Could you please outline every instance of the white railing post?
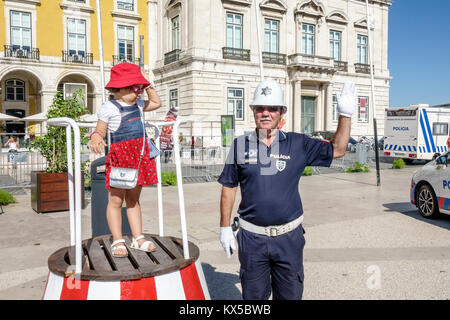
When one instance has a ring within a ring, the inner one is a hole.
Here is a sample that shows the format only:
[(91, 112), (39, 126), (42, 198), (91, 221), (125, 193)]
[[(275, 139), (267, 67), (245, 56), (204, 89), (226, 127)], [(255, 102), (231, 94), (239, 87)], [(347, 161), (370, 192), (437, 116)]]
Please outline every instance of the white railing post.
[[(48, 119), (47, 122), (49, 125), (66, 127), (66, 133), (72, 129), (74, 130), (74, 147), (75, 159), (74, 163), (75, 169), (75, 179), (70, 179), (70, 173), (68, 173), (69, 190), (75, 188), (75, 195), (74, 208), (70, 208), (71, 214), (70, 213), (71, 225), (71, 239), (75, 238), (75, 273), (78, 274), (82, 272), (82, 268), (81, 225), (81, 172), (80, 149), (80, 132), (78, 124), (73, 119), (65, 117), (57, 118)], [(72, 144), (70, 132), (66, 137), (68, 160), (68, 170), (72, 162)], [(69, 192), (69, 200), (71, 197), (73, 202), (74, 194)]]
[(182, 175), (180, 154), (179, 137), (179, 128), (180, 124), (185, 122), (179, 121), (181, 120), (176, 120), (174, 125), (173, 132), (173, 142), (174, 146), (173, 148), (175, 159), (178, 192), (179, 202), (180, 215), (183, 247), (184, 258), (189, 260), (189, 252), (187, 234), (187, 228), (185, 211), (184, 200), (184, 195), (182, 183)]

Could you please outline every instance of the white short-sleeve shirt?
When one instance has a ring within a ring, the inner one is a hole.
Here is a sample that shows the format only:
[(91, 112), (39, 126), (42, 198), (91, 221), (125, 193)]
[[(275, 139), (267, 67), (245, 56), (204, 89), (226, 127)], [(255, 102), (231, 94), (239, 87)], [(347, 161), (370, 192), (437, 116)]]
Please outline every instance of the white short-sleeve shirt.
[[(97, 118), (102, 121), (108, 123), (108, 130), (111, 132), (115, 132), (119, 128), (121, 121), (121, 117), (119, 109), (110, 101), (105, 101), (97, 113)], [(145, 102), (146, 101), (140, 100), (137, 101), (138, 106), (143, 110)], [(121, 106), (131, 106), (126, 103), (118, 101)]]

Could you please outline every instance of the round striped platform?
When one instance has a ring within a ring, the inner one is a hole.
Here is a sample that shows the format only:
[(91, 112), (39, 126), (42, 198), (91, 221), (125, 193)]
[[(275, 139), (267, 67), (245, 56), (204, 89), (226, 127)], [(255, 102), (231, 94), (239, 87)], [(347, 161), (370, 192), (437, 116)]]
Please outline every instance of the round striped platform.
[(182, 240), (171, 237), (162, 237), (146, 234), (146, 239), (153, 241), (156, 247), (154, 251), (149, 253), (129, 248), (130, 236), (124, 236), (129, 254), (127, 258), (116, 258), (112, 256), (110, 246), (112, 240), (110, 235), (93, 238), (82, 242), (83, 252), (83, 268), (81, 274), (73, 276), (75, 247), (68, 247), (58, 250), (49, 257), (48, 265), (50, 270), (43, 299), (50, 300), (107, 300), (111, 299), (132, 300), (199, 300), (210, 299), (208, 289), (199, 258), (199, 250), (193, 243), (189, 242), (190, 259), (183, 259)]

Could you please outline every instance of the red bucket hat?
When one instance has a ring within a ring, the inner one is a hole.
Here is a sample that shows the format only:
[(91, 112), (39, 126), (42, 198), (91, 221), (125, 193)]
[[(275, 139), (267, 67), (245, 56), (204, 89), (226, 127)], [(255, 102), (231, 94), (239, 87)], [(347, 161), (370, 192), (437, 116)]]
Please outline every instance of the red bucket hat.
[(111, 68), (111, 75), (109, 83), (104, 88), (123, 88), (128, 87), (134, 85), (142, 84), (146, 87), (150, 85), (149, 81), (145, 79), (145, 78), (142, 74), (141, 69), (137, 65), (130, 63), (125, 62), (116, 65)]

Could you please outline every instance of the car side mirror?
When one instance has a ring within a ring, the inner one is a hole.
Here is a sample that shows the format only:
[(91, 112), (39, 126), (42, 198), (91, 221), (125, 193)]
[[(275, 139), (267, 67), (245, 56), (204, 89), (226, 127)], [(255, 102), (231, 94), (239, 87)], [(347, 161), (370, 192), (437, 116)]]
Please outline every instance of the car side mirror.
[(436, 163), (439, 164), (443, 165), (447, 165), (447, 157), (445, 156), (441, 156), (437, 158)]

